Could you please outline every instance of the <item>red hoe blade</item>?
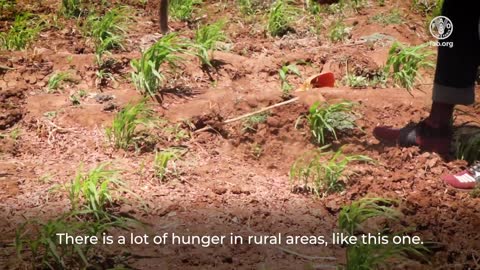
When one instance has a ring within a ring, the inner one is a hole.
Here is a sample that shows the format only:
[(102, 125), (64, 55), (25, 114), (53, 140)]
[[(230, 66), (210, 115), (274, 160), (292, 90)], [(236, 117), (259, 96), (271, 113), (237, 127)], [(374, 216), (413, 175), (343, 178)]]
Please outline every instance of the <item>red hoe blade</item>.
[(327, 72), (321, 74), (315, 75), (309, 78), (310, 80), (310, 84), (313, 88), (328, 87), (334, 87), (335, 81), (334, 74), (331, 72)]
[(330, 87), (334, 87), (335, 83), (335, 78), (333, 73), (331, 72), (324, 72), (326, 73), (317, 74), (310, 77), (296, 90), (299, 91), (307, 91), (313, 88)]

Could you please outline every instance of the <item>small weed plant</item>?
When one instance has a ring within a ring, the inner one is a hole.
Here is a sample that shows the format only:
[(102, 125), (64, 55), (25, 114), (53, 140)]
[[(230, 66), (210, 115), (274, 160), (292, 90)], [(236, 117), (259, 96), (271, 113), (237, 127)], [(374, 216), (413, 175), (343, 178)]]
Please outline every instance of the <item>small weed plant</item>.
[(362, 88), (371, 87), (378, 88), (376, 87), (385, 88), (387, 81), (387, 76), (383, 69), (380, 69), (364, 75), (358, 75), (352, 74), (348, 72), (342, 80), (343, 85), (353, 88)]
[(269, 113), (268, 112), (264, 112), (262, 113), (256, 114), (246, 118), (245, 119), (243, 122), (243, 131), (246, 132), (256, 132), (257, 129), (259, 124), (264, 123), (267, 119), (269, 115)]
[(10, 138), (11, 140), (16, 141), (20, 138), (21, 134), (21, 131), (18, 127), (13, 129), (7, 134), (8, 133), (0, 133), (0, 139)]
[(470, 196), (473, 198), (480, 198), (480, 187), (478, 185), (470, 192)]
[(313, 0), (307, 0), (306, 2), (305, 0), (306, 6), (306, 10), (307, 10), (313, 15), (317, 15), (323, 12), (323, 8), (322, 7), (317, 1)]
[(87, 172), (83, 172), (81, 167), (68, 188), (70, 202), (72, 206), (73, 211), (89, 213), (93, 214), (98, 221), (108, 217), (107, 208), (114, 200), (112, 192), (113, 189), (117, 190), (125, 187), (124, 183), (117, 178), (117, 171), (108, 169), (108, 164), (104, 163)]
[[(412, 253), (418, 257), (424, 257), (422, 252), (428, 251), (423, 245), (407, 244), (398, 245), (391, 243), (390, 239), (388, 244), (373, 243), (365, 244), (361, 241), (356, 244), (347, 245), (346, 256), (346, 265), (340, 269), (352, 270), (375, 269), (382, 269), (391, 265), (393, 261), (403, 262), (409, 258)], [(380, 218), (386, 221), (393, 220), (398, 220), (400, 213), (391, 207), (395, 202), (389, 199), (377, 198), (364, 198), (353, 202), (350, 206), (344, 206), (341, 211), (339, 217), (339, 225), (340, 229), (350, 235), (356, 235), (360, 233), (366, 233), (366, 222), (373, 218)], [(392, 235), (384, 235), (390, 238), (398, 234)], [(377, 232), (382, 233), (383, 231)]]
[(29, 13), (23, 13), (16, 16), (15, 20), (9, 30), (5, 32), (0, 32), (0, 47), (7, 50), (22, 50), (26, 48), (38, 35), (42, 29), (42, 24), (37, 17)]
[(102, 87), (107, 85), (109, 80), (110, 81), (115, 82), (116, 80), (112, 69), (116, 62), (116, 60), (111, 58), (106, 61), (102, 60), (102, 64), (98, 66), (96, 71), (95, 72), (96, 79), (95, 80), (95, 85), (98, 87)]
[(91, 224), (87, 222), (70, 221), (65, 217), (49, 220), (45, 222), (33, 220), (21, 225), (17, 230), (14, 244), (16, 249), (19, 260), (24, 263), (30, 262), (33, 270), (41, 267), (47, 269), (68, 269), (71, 267), (86, 267), (88, 264), (87, 256), (91, 245), (60, 245), (58, 239), (57, 233), (68, 233), (73, 235), (80, 234), (91, 235), (89, 231)]
[(464, 138), (455, 142), (455, 155), (457, 159), (460, 159), (465, 160), (471, 164), (478, 160), (480, 160), (480, 132), (476, 132), (469, 135), (468, 138)]
[(428, 31), (431, 22), (433, 18), (434, 18), (441, 15), (441, 11), (443, 4), (444, 0), (413, 0), (413, 1), (411, 6), (414, 11), (421, 14), (426, 17), (425, 18), (425, 27)]
[(128, 149), (134, 144), (136, 140), (136, 136), (139, 126), (149, 126), (154, 123), (153, 112), (145, 102), (146, 101), (142, 101), (136, 104), (129, 104), (119, 112), (117, 114), (113, 119), (112, 126), (106, 129), (106, 134), (108, 138), (116, 148), (124, 149)]
[(433, 52), (428, 49), (428, 44), (422, 44), (417, 46), (409, 47), (397, 42), (395, 42), (392, 46), (389, 51), (388, 57), (385, 68), (385, 72), (392, 78), (395, 83), (405, 88), (410, 92), (414, 87), (416, 82), (420, 76), (419, 69), (424, 68), (433, 68), (434, 64), (431, 59)]
[(351, 205), (343, 207), (339, 215), (339, 219), (338, 220), (340, 229), (350, 234), (350, 235), (354, 235), (359, 232), (365, 232), (365, 230), (362, 226), (368, 219), (376, 217), (386, 217), (389, 219), (398, 219), (399, 213), (390, 206), (395, 202), (387, 199), (379, 198), (365, 198), (360, 200), (354, 201)]
[(363, 0), (350, 0), (350, 5), (352, 9), (356, 12), (358, 12), (362, 9), (367, 5), (367, 1)]
[(140, 59), (135, 59), (130, 62), (133, 69), (131, 76), (134, 83), (138, 91), (140, 91), (144, 96), (148, 95), (152, 97), (156, 95), (161, 84), (165, 80), (164, 72), (160, 69), (163, 64), (167, 64), (172, 68), (176, 68), (178, 64), (182, 59), (177, 53), (183, 52), (182, 45), (175, 34), (168, 34), (162, 38), (142, 53)]
[(161, 181), (165, 181), (166, 177), (170, 174), (177, 174), (176, 161), (181, 157), (181, 150), (174, 148), (163, 150), (155, 153), (154, 162), (154, 171), (157, 178)]
[(108, 53), (113, 49), (123, 49), (124, 47), (125, 36), (128, 29), (128, 24), (130, 20), (129, 14), (129, 9), (124, 7), (119, 7), (110, 10), (102, 16), (94, 15), (90, 15), (87, 19), (86, 26), (90, 36), (92, 37), (95, 48), (95, 52), (97, 64), (100, 65), (103, 63), (103, 56)]
[(293, 20), (294, 22), (296, 12), (290, 0), (276, 0), (272, 5), (268, 14), (268, 20), (267, 29), (271, 36), (282, 36), (288, 33), (292, 28)]
[(78, 215), (82, 213), (69, 212), (58, 218), (52, 219), (46, 221), (36, 220), (29, 220), (17, 228), (14, 242), (14, 246), (20, 263), (29, 269), (85, 269), (98, 263), (98, 259), (92, 259), (93, 256), (98, 255), (95, 246), (89, 242), (84, 244), (60, 243), (58, 234), (67, 234), (77, 236), (86, 236), (90, 238), (95, 235), (100, 240), (103, 233), (115, 228), (120, 229), (125, 229), (129, 227), (129, 220), (118, 218), (114, 220), (93, 220), (83, 219), (83, 215)]
[(57, 72), (52, 75), (49, 79), (47, 85), (47, 91), (48, 93), (52, 93), (61, 88), (64, 82), (72, 81), (73, 82), (72, 76), (69, 72), (65, 71), (61, 72)]
[(178, 142), (183, 141), (191, 137), (189, 132), (183, 128), (181, 123), (176, 123), (178, 124), (174, 124), (170, 125), (166, 124), (162, 126), (163, 134), (169, 142)]
[(385, 26), (388, 25), (396, 24), (400, 24), (404, 21), (402, 16), (399, 10), (397, 9), (393, 9), (386, 13), (381, 13), (377, 14), (372, 17), (371, 17), (370, 21), (378, 23)]
[(306, 118), (313, 136), (317, 143), (321, 145), (325, 144), (327, 135), (331, 135), (337, 141), (337, 131), (351, 130), (351, 129), (355, 128), (355, 122), (356, 118), (353, 112), (354, 103), (347, 101), (329, 105), (325, 103), (319, 103), (317, 102), (310, 107), (309, 112)]
[(413, 10), (422, 14), (426, 16), (431, 15), (432, 18), (441, 15), (441, 9), (443, 5), (443, 0), (413, 0), (412, 2), (412, 6), (411, 6)]
[(42, 115), (45, 117), (49, 119), (50, 120), (54, 119), (59, 113), (58, 111), (49, 111), (47, 112), (46, 112)]
[(70, 95), (69, 98), (70, 101), (73, 106), (77, 106), (81, 104), (81, 100), (83, 100), (86, 96), (87, 94), (85, 90), (79, 90), (79, 91), (75, 93)]
[(346, 181), (348, 181), (348, 177), (344, 175), (344, 171), (350, 163), (355, 161), (372, 162), (373, 160), (366, 156), (362, 155), (347, 155), (343, 154), (341, 148), (337, 152), (327, 151), (323, 151), (329, 147), (328, 145), (313, 152), (301, 157), (295, 161), (290, 170), (290, 179), (293, 184), (300, 184), (307, 190), (312, 192), (316, 195), (320, 197), (333, 193), (336, 193), (344, 190), (346, 186)]
[(24, 223), (17, 229), (14, 243), (18, 257), (21, 263), (26, 265), (31, 264), (31, 269), (83, 269), (94, 266), (99, 260), (91, 258), (97, 254), (96, 246), (89, 242), (82, 244), (60, 242), (58, 234), (69, 234), (75, 236), (85, 236), (90, 237), (95, 236), (100, 240), (103, 233), (114, 229), (127, 229), (135, 224), (135, 220), (119, 217), (108, 212), (108, 207), (120, 198), (120, 193), (129, 192), (117, 177), (117, 171), (108, 169), (108, 164), (103, 163), (89, 171), (84, 171), (81, 167), (72, 182), (66, 186), (71, 204), (71, 210), (59, 217), (45, 221), (34, 219)]
[(339, 21), (333, 23), (331, 27), (330, 26), (329, 38), (331, 42), (342, 42), (346, 40), (350, 37), (351, 28), (346, 26), (343, 22), (344, 21), (339, 20)]
[(7, 16), (15, 10), (16, 4), (16, 0), (0, 0), (0, 18), (6, 17)]
[(346, 1), (339, 1), (338, 3), (334, 3), (329, 5), (328, 4), (327, 11), (330, 15), (334, 15), (340, 18), (346, 17), (345, 16), (344, 10), (346, 9), (345, 2)]
[(218, 21), (218, 22), (211, 24), (199, 27), (195, 34), (195, 45), (197, 48), (197, 55), (201, 61), (202, 65), (212, 66), (211, 61), (211, 51), (215, 49), (219, 41), (226, 41), (227, 38), (223, 30), (225, 23), (224, 21)]
[(363, 76), (359, 76), (352, 74), (348, 74), (344, 77), (343, 82), (344, 84), (352, 88), (365, 88), (369, 86), (369, 82), (367, 78)]
[(251, 15), (255, 14), (255, 7), (253, 2), (256, 0), (237, 0), (237, 3), (239, 7), (240, 12), (244, 15)]
[(12, 130), (11, 131), (9, 135), (9, 136), (12, 140), (16, 141), (20, 138), (22, 133), (20, 128), (17, 127)]
[(173, 18), (183, 21), (189, 21), (192, 19), (194, 10), (196, 5), (198, 5), (202, 3), (202, 1), (198, 0), (170, 0), (169, 3), (169, 12)]
[(8, 10), (14, 8), (16, 4), (16, 0), (0, 0), (0, 9), (1, 11)]
[(285, 98), (290, 96), (290, 93), (293, 87), (292, 86), (288, 81), (288, 75), (291, 74), (301, 77), (301, 74), (298, 68), (295, 64), (290, 64), (288, 65), (283, 65), (278, 71), (281, 83), (281, 88), (283, 97), (285, 97)]
[(82, 15), (82, 1), (80, 0), (62, 0), (61, 5), (61, 13), (66, 17), (78, 17)]
[(387, 83), (387, 78), (388, 74), (382, 69), (380, 69), (370, 78), (369, 82), (369, 86), (376, 87), (385, 88)]

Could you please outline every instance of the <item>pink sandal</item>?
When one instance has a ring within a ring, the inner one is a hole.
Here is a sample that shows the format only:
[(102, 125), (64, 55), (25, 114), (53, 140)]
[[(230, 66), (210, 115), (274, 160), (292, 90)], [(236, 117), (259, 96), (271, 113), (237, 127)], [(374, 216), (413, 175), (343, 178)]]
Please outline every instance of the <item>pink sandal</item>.
[(478, 185), (480, 185), (480, 162), (477, 162), (467, 169), (456, 174), (451, 174), (443, 176), (442, 178), (446, 183), (455, 188), (462, 189), (474, 189)]

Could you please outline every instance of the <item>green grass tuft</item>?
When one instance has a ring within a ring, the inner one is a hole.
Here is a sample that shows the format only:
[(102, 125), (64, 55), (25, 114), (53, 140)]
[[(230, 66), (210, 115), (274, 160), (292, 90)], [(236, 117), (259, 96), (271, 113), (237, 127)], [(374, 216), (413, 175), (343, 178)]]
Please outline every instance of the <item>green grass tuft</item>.
[[(411, 257), (412, 254), (420, 258), (424, 257), (423, 252), (429, 251), (422, 245), (417, 245), (409, 244), (397, 245), (390, 242), (392, 237), (399, 234), (390, 235), (382, 234), (390, 239), (388, 244), (365, 244), (361, 242), (347, 246), (346, 263), (344, 269), (349, 270), (380, 269), (391, 266), (393, 261), (403, 262)], [(381, 198), (364, 198), (353, 202), (350, 206), (344, 206), (340, 212), (338, 221), (340, 229), (352, 236), (361, 233), (367, 233), (366, 222), (373, 218), (381, 218), (385, 220), (398, 220), (401, 214), (391, 206), (395, 203), (395, 201)]]
[(71, 74), (69, 72), (63, 71), (65, 72), (57, 72), (52, 75), (49, 79), (47, 85), (47, 91), (48, 93), (52, 93), (62, 87), (63, 82), (69, 81), (73, 81)]
[(396, 24), (400, 24), (404, 22), (403, 16), (401, 14), (399, 10), (395, 8), (391, 10), (387, 13), (380, 13), (375, 15), (369, 19), (371, 22), (375, 22), (385, 26), (387, 25)]
[(82, 0), (62, 0), (61, 5), (61, 13), (66, 17), (78, 17), (82, 15)]
[(369, 86), (369, 82), (367, 78), (363, 76), (359, 76), (351, 74), (347, 74), (343, 79), (343, 83), (347, 86), (348, 86), (352, 88), (365, 88)]
[(321, 13), (325, 12), (325, 8), (315, 0), (307, 0), (306, 2), (305, 0), (306, 6), (306, 10), (307, 10), (313, 15), (317, 15)]
[(348, 177), (343, 174), (349, 163), (356, 161), (372, 162), (372, 159), (363, 155), (347, 155), (343, 154), (341, 148), (336, 152), (329, 151), (325, 152), (324, 150), (330, 146), (327, 145), (313, 152), (303, 156), (297, 159), (290, 169), (290, 179), (293, 184), (301, 184), (307, 190), (312, 192), (319, 197), (342, 191), (345, 189)]
[(251, 15), (255, 14), (256, 10), (255, 9), (254, 0), (237, 0), (237, 4), (239, 5), (240, 12), (244, 15)]
[(248, 132), (248, 131), (255, 132), (256, 132), (258, 125), (258, 124), (266, 122), (267, 119), (270, 114), (268, 113), (270, 112), (262, 112), (264, 113), (259, 113), (246, 118), (244, 120), (242, 126), (243, 124), (243, 131)]
[(422, 68), (433, 68), (434, 64), (431, 59), (431, 57), (434, 53), (428, 49), (428, 44), (423, 44), (415, 46), (409, 47), (397, 42), (395, 42), (390, 49), (384, 72), (388, 73), (395, 83), (405, 88), (410, 92), (414, 88), (416, 80), (419, 80), (420, 76), (419, 70)]
[(71, 208), (68, 212), (59, 217), (43, 221), (35, 219), (31, 219), (17, 227), (14, 244), (20, 263), (27, 269), (85, 269), (91, 267), (97, 268), (102, 262), (98, 260), (98, 249), (93, 243), (77, 244), (59, 243), (59, 233), (67, 233), (72, 236), (95, 236), (101, 240), (103, 233), (107, 233), (113, 229), (127, 229), (138, 222), (133, 219), (120, 217), (107, 212), (114, 201), (120, 200), (120, 194), (130, 192), (117, 177), (117, 171), (108, 169), (105, 162), (89, 171), (84, 171), (80, 168), (75, 177), (67, 187)]
[(15, 11), (16, 5), (16, 0), (0, 0), (0, 18), (7, 18)]
[(175, 161), (179, 159), (181, 155), (181, 150), (174, 148), (170, 148), (155, 153), (154, 162), (154, 171), (157, 178), (161, 181), (165, 181), (166, 177), (171, 174), (177, 174), (177, 170)]
[(113, 188), (118, 189), (124, 187), (124, 183), (117, 178), (118, 171), (107, 169), (108, 164), (104, 163), (87, 172), (83, 172), (81, 168), (68, 188), (69, 193), (69, 197), (73, 212), (83, 212), (93, 214), (97, 220), (101, 220), (110, 216), (107, 212), (107, 207), (113, 203), (114, 199), (112, 192)]
[(337, 141), (337, 131), (347, 130), (355, 128), (355, 117), (352, 110), (353, 110), (354, 103), (346, 101), (339, 103), (329, 105), (325, 103), (321, 104), (317, 102), (310, 107), (309, 113), (306, 117), (308, 123), (313, 136), (315, 138), (316, 142), (322, 145), (325, 144), (326, 138), (329, 134)]
[(283, 65), (278, 71), (281, 83), (282, 96), (285, 98), (290, 96), (290, 93), (293, 88), (291, 84), (288, 81), (288, 75), (291, 74), (295, 75), (299, 77), (303, 77), (295, 64), (290, 64), (288, 65)]
[(413, 0), (411, 6), (413, 10), (425, 16), (429, 16), (432, 18), (441, 15), (441, 10), (443, 3), (444, 0)]
[(88, 250), (91, 248), (91, 245), (59, 245), (57, 233), (68, 233), (73, 235), (78, 233), (87, 235), (87, 226), (91, 226), (90, 222), (76, 221), (68, 221), (66, 217), (62, 217), (57, 219), (52, 219), (45, 222), (35, 220), (31, 220), (21, 225), (16, 231), (16, 235), (14, 244), (20, 262), (30, 262), (34, 269), (41, 267), (47, 269), (65, 269), (76, 266), (84, 267), (89, 264), (87, 257)]
[(367, 3), (367, 1), (363, 0), (350, 0), (350, 5), (352, 9), (356, 12), (358, 12), (362, 9), (366, 7)]
[(211, 57), (210, 52), (215, 49), (218, 42), (228, 40), (223, 30), (226, 22), (222, 20), (215, 23), (207, 25), (202, 26), (197, 29), (195, 35), (195, 46), (197, 50), (197, 55), (201, 61), (202, 64), (205, 65), (212, 66), (211, 61)]
[(475, 162), (476, 161), (480, 160), (480, 132), (476, 132), (471, 134), (470, 135), (469, 133), (468, 138), (463, 138), (458, 140), (455, 144), (455, 158), (465, 160), (471, 164)]
[(9, 50), (22, 50), (26, 48), (38, 35), (43, 28), (41, 24), (36, 16), (29, 13), (23, 13), (16, 16), (15, 20), (9, 30), (5, 32), (0, 33), (0, 47)]
[(130, 21), (129, 9), (125, 7), (118, 7), (108, 11), (102, 16), (96, 15), (94, 14), (89, 16), (86, 21), (86, 28), (88, 32), (88, 35), (92, 37), (95, 48), (95, 52), (97, 64), (99, 65), (103, 64), (103, 56), (114, 49), (124, 49), (125, 36), (128, 29), (128, 25)]
[(346, 26), (343, 22), (342, 20), (335, 22), (330, 26), (329, 38), (331, 42), (342, 42), (346, 40), (351, 37), (350, 36), (351, 28)]
[(374, 217), (386, 217), (390, 219), (397, 219), (400, 214), (390, 207), (395, 201), (379, 198), (365, 198), (357, 201), (354, 201), (351, 205), (343, 207), (339, 215), (339, 226), (343, 231), (347, 232), (351, 235), (355, 235), (357, 233), (362, 231), (362, 224), (367, 220)]
[(169, 3), (169, 12), (172, 17), (179, 20), (184, 21), (188, 21), (192, 19), (193, 14), (196, 5), (199, 5), (203, 2), (200, 0), (170, 0)]
[(290, 0), (276, 0), (272, 5), (269, 12), (268, 17), (268, 22), (267, 29), (271, 36), (282, 36), (286, 34), (292, 30), (292, 25), (296, 14), (296, 10), (293, 6)]
[(148, 126), (154, 123), (153, 112), (145, 102), (146, 101), (142, 101), (136, 104), (129, 104), (119, 112), (117, 114), (113, 119), (112, 126), (106, 129), (106, 134), (108, 138), (113, 144), (117, 148), (124, 149), (128, 149), (135, 143), (137, 128), (140, 126)]
[(183, 60), (177, 53), (183, 52), (184, 44), (180, 44), (178, 37), (174, 34), (169, 34), (163, 37), (149, 48), (143, 52), (140, 59), (135, 59), (130, 62), (134, 72), (131, 73), (132, 79), (138, 91), (139, 91), (144, 95), (155, 96), (157, 93), (161, 83), (163, 83), (165, 77), (162, 70), (160, 70), (162, 64), (166, 63), (172, 68), (177, 67), (178, 63)]

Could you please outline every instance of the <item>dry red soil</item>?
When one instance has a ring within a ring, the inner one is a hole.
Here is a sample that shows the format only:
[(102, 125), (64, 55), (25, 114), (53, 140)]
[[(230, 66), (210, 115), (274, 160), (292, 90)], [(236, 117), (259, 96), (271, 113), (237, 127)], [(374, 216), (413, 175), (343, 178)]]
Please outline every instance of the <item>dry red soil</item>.
[[(264, 123), (258, 124), (255, 132), (244, 132), (241, 121), (219, 127), (218, 122), (282, 101), (278, 71), (283, 63), (301, 61), (310, 63), (298, 66), (305, 78), (323, 71), (333, 71), (339, 81), (345, 74), (347, 60), (350, 71), (380, 68), (385, 63), (391, 42), (360, 43), (361, 37), (381, 33), (413, 46), (431, 39), (424, 26), (425, 18), (411, 11), (409, 5), (401, 1), (388, 0), (383, 8), (374, 1), (359, 13), (347, 17), (345, 23), (354, 28), (348, 43), (331, 43), (327, 37), (328, 30), (321, 28), (318, 35), (307, 32), (308, 25), (282, 38), (270, 38), (258, 24), (244, 24), (233, 1), (205, 1), (203, 22), (212, 22), (219, 18), (228, 18), (227, 31), (232, 47), (230, 51), (216, 51), (213, 56), (221, 65), (208, 76), (193, 57), (184, 64), (175, 84), (179, 87), (165, 93), (162, 104), (151, 102), (156, 113), (173, 125), (188, 120), (198, 129), (208, 124), (218, 127), (218, 131), (199, 132), (179, 141), (166, 138), (155, 146), (160, 149), (170, 146), (180, 146), (189, 150), (177, 164), (180, 175), (163, 183), (154, 178), (152, 167), (154, 152), (115, 151), (106, 139), (104, 128), (110, 126), (116, 111), (108, 111), (91, 96), (97, 93), (112, 95), (114, 104), (120, 108), (129, 102), (141, 98), (129, 78), (129, 61), (140, 56), (139, 48), (147, 47), (159, 38), (155, 5), (137, 6), (124, 51), (116, 51), (113, 55), (122, 65), (116, 74), (117, 81), (99, 89), (95, 84), (95, 67), (92, 49), (82, 36), (73, 20), (65, 20), (65, 29), (45, 29), (28, 50), (18, 52), (0, 51), (0, 64), (13, 69), (0, 71), (0, 129), (4, 135), (17, 128), (21, 135), (15, 140), (6, 136), (0, 139), (0, 264), (6, 269), (19, 268), (12, 242), (19, 224), (30, 218), (49, 219), (68, 210), (70, 206), (66, 193), (59, 187), (71, 181), (80, 165), (91, 168), (103, 162), (112, 162), (136, 196), (125, 195), (126, 201), (119, 203), (118, 211), (147, 223), (149, 232), (172, 231), (185, 234), (250, 234), (330, 235), (337, 227), (337, 217), (341, 207), (367, 195), (395, 199), (403, 215), (397, 226), (421, 237), (425, 241), (438, 243), (428, 256), (430, 263), (416, 262), (395, 265), (402, 269), (480, 269), (480, 199), (447, 187), (440, 179), (443, 174), (461, 170), (467, 163), (421, 152), (416, 148), (404, 149), (383, 145), (372, 136), (373, 127), (386, 124), (400, 126), (427, 116), (430, 103), (432, 71), (425, 72), (424, 82), (410, 94), (402, 88), (352, 89), (345, 87), (318, 89), (302, 94), (299, 102), (273, 109)], [(358, 130), (340, 135), (335, 147), (343, 145), (346, 153), (367, 155), (378, 162), (371, 164), (352, 164), (348, 170), (352, 175), (345, 191), (322, 198), (293, 191), (288, 175), (290, 167), (298, 156), (317, 147), (312, 141), (308, 127), (295, 127), (295, 122), (321, 94), (329, 102), (346, 99), (356, 102)], [(207, 248), (197, 246), (141, 247), (124, 247), (106, 254), (113, 257), (126, 254), (128, 266), (134, 269), (302, 269), (306, 265), (336, 265), (344, 262), (345, 250), (339, 246), (290, 246), (291, 253), (277, 246), (226, 245)], [(60, 70), (73, 70), (78, 83), (67, 85), (61, 93), (49, 94), (44, 91), (51, 73)], [(397, 6), (404, 18), (404, 23), (384, 26), (370, 22), (367, 18)], [(34, 5), (22, 3), (24, 8), (33, 12), (47, 14), (55, 12), (59, 1), (40, 1)], [(463, 113), (456, 113), (455, 125), (478, 119), (478, 109), (462, 106)], [(173, 21), (170, 26), (184, 36), (192, 36), (195, 26)], [(71, 104), (68, 96), (81, 88), (90, 94), (77, 107)], [(307, 257), (336, 257), (335, 262)], [(0, 21), (3, 32), (11, 21)], [(299, 85), (302, 81), (292, 76), (292, 85)], [(54, 117), (46, 117), (47, 112), (56, 112)]]

